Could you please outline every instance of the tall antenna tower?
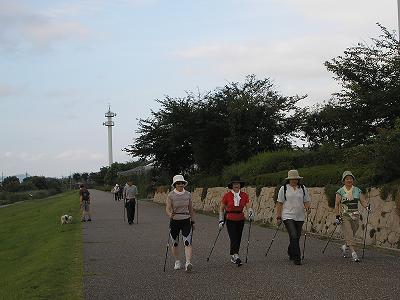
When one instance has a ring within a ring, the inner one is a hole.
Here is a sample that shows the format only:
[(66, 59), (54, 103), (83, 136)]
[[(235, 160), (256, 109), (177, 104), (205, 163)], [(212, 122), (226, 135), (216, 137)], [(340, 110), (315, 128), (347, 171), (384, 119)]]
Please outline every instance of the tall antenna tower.
[(103, 123), (103, 125), (108, 127), (108, 146), (109, 162), (109, 166), (111, 166), (113, 162), (112, 143), (112, 128), (114, 125), (114, 121), (113, 123), (112, 118), (116, 116), (116, 113), (111, 112), (110, 107), (110, 103), (108, 106), (108, 110), (105, 114), (105, 116), (107, 119), (107, 121)]

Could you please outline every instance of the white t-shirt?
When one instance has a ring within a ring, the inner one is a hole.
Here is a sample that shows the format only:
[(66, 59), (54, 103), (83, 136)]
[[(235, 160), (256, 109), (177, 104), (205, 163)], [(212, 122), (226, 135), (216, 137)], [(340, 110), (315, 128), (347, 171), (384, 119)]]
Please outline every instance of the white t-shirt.
[(286, 192), (286, 201), (284, 195), (284, 187), (282, 186), (279, 191), (277, 201), (283, 204), (282, 216), (282, 220), (291, 219), (297, 221), (304, 221), (305, 217), (304, 208), (304, 203), (310, 201), (308, 191), (304, 186), (304, 195), (303, 190), (300, 186), (295, 189), (288, 184), (286, 184), (287, 189)]

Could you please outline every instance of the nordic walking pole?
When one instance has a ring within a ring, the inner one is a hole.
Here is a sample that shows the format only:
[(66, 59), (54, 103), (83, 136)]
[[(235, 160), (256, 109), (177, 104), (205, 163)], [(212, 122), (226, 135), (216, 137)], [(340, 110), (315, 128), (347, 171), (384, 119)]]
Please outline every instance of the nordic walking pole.
[(248, 238), (247, 243), (246, 256), (245, 263), (249, 262), (248, 261), (248, 253), (249, 249), (250, 237), (251, 230), (252, 220), (250, 220), (249, 223)]
[(309, 215), (309, 213), (307, 213), (306, 225), (304, 233), (304, 236), (303, 251), (301, 260), (304, 260), (305, 252), (306, 244), (307, 234), (307, 230)]
[(366, 238), (367, 230), (368, 223), (370, 211), (370, 205), (369, 203), (367, 207), (368, 209), (366, 223), (365, 227), (364, 240), (363, 244), (362, 259), (364, 258), (364, 254), (366, 242)]
[(166, 246), (165, 258), (164, 263), (163, 272), (165, 272), (167, 259), (168, 255), (169, 248), (170, 232), (169, 230), (168, 232), (168, 238)]
[(266, 252), (265, 256), (267, 256), (272, 245), (276, 236), (277, 236), (278, 231), (282, 223), (280, 223), (277, 228), (274, 235), (268, 248)]
[(333, 236), (333, 235), (335, 232), (338, 226), (339, 225), (335, 225), (335, 228), (331, 234), (328, 241), (325, 246), (322, 252), (324, 254), (325, 251)]
[(207, 258), (207, 262), (208, 262), (213, 251), (217, 241), (219, 237), (220, 233), (222, 230), (222, 228), (220, 228), (218, 232), (217, 236), (215, 240), (211, 250)]

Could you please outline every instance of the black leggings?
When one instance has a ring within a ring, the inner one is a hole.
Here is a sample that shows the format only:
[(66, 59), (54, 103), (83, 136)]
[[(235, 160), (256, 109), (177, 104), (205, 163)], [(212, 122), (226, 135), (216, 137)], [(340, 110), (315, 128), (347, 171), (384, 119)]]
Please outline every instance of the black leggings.
[(230, 253), (231, 255), (236, 254), (240, 253), (239, 252), (241, 241), (244, 224), (244, 220), (237, 221), (227, 220), (226, 221), (226, 225), (230, 240)]
[(300, 260), (300, 247), (299, 243), (301, 235), (302, 229), (302, 228), (304, 221), (297, 221), (290, 219), (288, 219), (284, 221), (285, 226), (289, 235), (290, 241), (290, 243), (288, 247), (288, 254), (290, 258), (296, 260)]
[(136, 199), (130, 199), (130, 200), (126, 202), (126, 207), (127, 213), (128, 223), (133, 223), (134, 221), (135, 213), (136, 203)]

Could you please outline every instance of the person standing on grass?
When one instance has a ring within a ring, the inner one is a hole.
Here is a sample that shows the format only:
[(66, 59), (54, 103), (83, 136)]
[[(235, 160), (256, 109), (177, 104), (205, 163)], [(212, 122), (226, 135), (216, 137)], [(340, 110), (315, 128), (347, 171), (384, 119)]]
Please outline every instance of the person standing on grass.
[[(80, 200), (80, 205), (82, 212), (81, 222), (91, 221), (90, 205), (91, 199), (90, 194), (86, 187), (82, 184), (81, 183), (79, 192)], [(87, 221), (86, 218), (86, 217), (88, 217)]]
[(124, 188), (124, 195), (126, 211), (127, 211), (128, 224), (131, 225), (134, 223), (135, 213), (136, 203), (136, 199), (138, 192), (137, 187), (133, 184), (133, 180), (129, 179), (126, 186)]
[(335, 221), (336, 225), (341, 225), (343, 236), (344, 236), (345, 244), (341, 246), (342, 255), (346, 258), (347, 256), (347, 250), (350, 249), (351, 254), (351, 258), (355, 263), (360, 261), (355, 250), (354, 236), (358, 229), (359, 225), (360, 213), (358, 209), (358, 203), (360, 202), (362, 206), (370, 212), (371, 211), (370, 207), (367, 203), (364, 195), (361, 190), (353, 185), (355, 178), (351, 171), (345, 171), (342, 175), (342, 181), (344, 185), (336, 192), (335, 207), (336, 217)]
[(246, 207), (248, 211), (248, 220), (254, 220), (254, 213), (252, 209), (252, 204), (247, 193), (240, 190), (245, 186), (245, 182), (241, 180), (239, 176), (234, 176), (231, 181), (227, 186), (230, 190), (223, 197), (220, 204), (219, 213), (219, 230), (221, 230), (226, 222), (228, 234), (230, 239), (230, 258), (231, 262), (241, 266), (242, 264), (239, 256), (239, 252), (243, 230), (245, 217), (244, 216), (243, 209)]
[(309, 214), (310, 210), (310, 199), (309, 194), (305, 186), (300, 183), (300, 180), (304, 177), (300, 177), (297, 170), (289, 170), (288, 173), (285, 184), (279, 189), (276, 207), (276, 213), (278, 226), (283, 222), (288, 232), (290, 241), (287, 252), (290, 260), (294, 261), (294, 265), (301, 265), (301, 258), (299, 241), (301, 236), (303, 223), (305, 218), (305, 209)]
[(193, 266), (191, 262), (192, 256), (192, 239), (194, 220), (194, 211), (190, 192), (184, 189), (187, 183), (182, 175), (174, 175), (172, 183), (173, 191), (169, 192), (166, 202), (166, 212), (170, 220), (170, 237), (173, 243), (172, 251), (175, 261), (174, 269), (177, 270), (182, 269), (182, 265), (179, 259), (179, 253), (178, 248), (180, 231), (182, 234), (186, 261), (185, 266), (185, 271), (188, 272), (192, 271)]

